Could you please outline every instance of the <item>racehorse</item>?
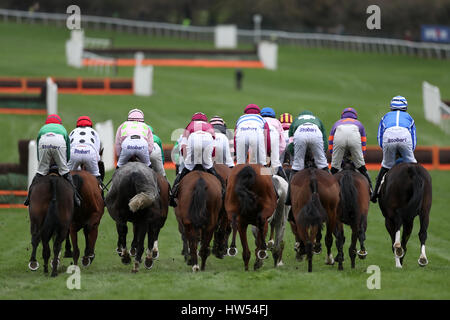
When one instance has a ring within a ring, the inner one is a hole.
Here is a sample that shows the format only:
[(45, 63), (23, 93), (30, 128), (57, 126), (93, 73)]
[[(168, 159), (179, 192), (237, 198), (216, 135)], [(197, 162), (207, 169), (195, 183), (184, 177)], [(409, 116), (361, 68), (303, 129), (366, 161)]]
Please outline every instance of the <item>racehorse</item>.
[(319, 236), (323, 223), (326, 222), (327, 229), (325, 239), (327, 250), (326, 264), (334, 264), (331, 249), (334, 234), (336, 238), (336, 245), (338, 252), (336, 259), (339, 264), (338, 269), (342, 271), (344, 237), (342, 223), (338, 220), (337, 213), (340, 189), (337, 180), (329, 173), (313, 167), (308, 167), (296, 173), (291, 180), (291, 195), (293, 219), (291, 219), (291, 226), (298, 244), (295, 246), (300, 246), (299, 239), (303, 244), (308, 260), (308, 272), (312, 272), (312, 261), (313, 249)]
[[(282, 258), (284, 247), (284, 241), (283, 241), (285, 232), (287, 217), (288, 219), (288, 214), (291, 207), (285, 204), (287, 196), (288, 190), (288, 183), (281, 177), (275, 174), (272, 178), (274, 187), (277, 190), (278, 198), (275, 212), (269, 220), (270, 226), (270, 233), (269, 240), (267, 244), (268, 248), (272, 253), (273, 258), (275, 267), (283, 265)], [(253, 227), (252, 230), (256, 238), (256, 227)]]
[(102, 191), (99, 186), (97, 179), (91, 174), (84, 170), (75, 170), (70, 172), (73, 177), (74, 183), (82, 197), (81, 206), (75, 208), (72, 222), (70, 228), (70, 235), (73, 248), (73, 260), (75, 265), (77, 265), (80, 253), (77, 241), (77, 234), (80, 229), (83, 229), (86, 245), (84, 255), (82, 259), (82, 266), (89, 266), (93, 261), (95, 257), (95, 245), (97, 238), (100, 221), (104, 213), (104, 203), (102, 195)]
[[(210, 253), (209, 246), (218, 222), (219, 212), (221, 211), (223, 204), (221, 183), (216, 177), (209, 173), (199, 170), (194, 170), (189, 173), (180, 181), (178, 198), (181, 205), (175, 206), (175, 214), (179, 225), (179, 229), (182, 235), (186, 240), (188, 245), (185, 254), (185, 258), (188, 263), (192, 265), (193, 273), (200, 270), (205, 271), (206, 260)], [(201, 259), (201, 266), (199, 268), (197, 252), (198, 241), (201, 241), (201, 247), (199, 251)]]
[[(148, 246), (147, 257), (144, 263), (146, 268), (148, 269), (152, 268), (154, 260), (159, 259), (158, 237), (161, 229), (164, 225), (167, 218), (168, 211), (169, 205), (169, 192), (170, 188), (169, 183), (166, 178), (161, 175), (156, 173), (157, 177), (157, 181), (160, 192), (159, 202), (150, 208), (153, 213), (152, 217), (155, 217), (151, 221), (148, 226)], [(135, 229), (132, 230), (134, 235), (130, 250), (130, 254), (133, 258), (136, 254), (137, 240)]]
[[(227, 254), (228, 243), (228, 239), (231, 232), (231, 224), (228, 218), (224, 205), (222, 205), (222, 208), (219, 214), (218, 225), (214, 233), (212, 253), (218, 258), (221, 259)], [(231, 172), (231, 168), (224, 164), (214, 164), (216, 171), (222, 178), (227, 185), (228, 178)]]
[(277, 203), (277, 197), (274, 188), (270, 169), (258, 164), (239, 164), (233, 168), (229, 177), (227, 187), (225, 198), (225, 207), (229, 220), (232, 221), (233, 235), (232, 242), (228, 252), (236, 251), (236, 232), (238, 229), (243, 249), (243, 257), (245, 269), (247, 272), (250, 258), (250, 252), (247, 239), (247, 228), (250, 223), (257, 228), (256, 247), (255, 251), (256, 259), (254, 266), (254, 271), (261, 267), (263, 263), (263, 259), (267, 258), (267, 246), (265, 240), (268, 227), (268, 221), (275, 211)]
[[(126, 245), (126, 238), (128, 230), (127, 222), (132, 222), (133, 226), (133, 230), (136, 238), (136, 252), (134, 264), (131, 272), (138, 273), (144, 248), (144, 241), (150, 224), (159, 218), (157, 213), (151, 208), (159, 203), (159, 196), (157, 179), (157, 175), (151, 168), (140, 162), (130, 162), (117, 169), (113, 175), (111, 188), (105, 200), (108, 211), (110, 215), (116, 223), (116, 227), (118, 234), (117, 251), (121, 257), (122, 263), (128, 264), (132, 261)], [(152, 253), (147, 251), (146, 261), (152, 259)]]
[(35, 271), (39, 268), (39, 264), (36, 258), (36, 251), (41, 239), (43, 245), (44, 273), (48, 273), (48, 261), (50, 257), (50, 250), (49, 241), (54, 235), (52, 268), (51, 277), (57, 276), (57, 268), (59, 264), (59, 256), (62, 244), (67, 237), (72, 219), (74, 207), (74, 192), (72, 187), (69, 182), (57, 174), (51, 171), (48, 175), (41, 177), (34, 187), (30, 199), (29, 211), (32, 249), (29, 265), (30, 270)]
[[(351, 267), (355, 268), (356, 253), (360, 259), (366, 259), (367, 253), (364, 244), (367, 227), (367, 218), (369, 209), (370, 193), (369, 185), (367, 180), (360, 172), (356, 171), (353, 163), (349, 158), (344, 158), (343, 170), (334, 175), (339, 182), (340, 188), (340, 200), (338, 210), (338, 217), (341, 222), (351, 227), (352, 233), (351, 243), (349, 249), (349, 254), (351, 261)], [(359, 238), (360, 250), (356, 252), (356, 244)]]
[[(421, 267), (428, 265), (425, 249), (425, 242), (427, 238), (427, 230), (429, 222), (429, 217), (432, 201), (432, 188), (431, 177), (426, 169), (418, 163), (401, 163), (396, 165), (385, 174), (384, 182), (380, 188), (379, 206), (385, 219), (385, 225), (387, 230), (391, 237), (396, 267), (402, 268), (407, 243), (413, 228), (414, 219), (418, 214), (420, 221), (419, 237), (421, 245), (421, 252), (418, 262)], [(403, 225), (403, 233), (400, 242), (400, 230)]]

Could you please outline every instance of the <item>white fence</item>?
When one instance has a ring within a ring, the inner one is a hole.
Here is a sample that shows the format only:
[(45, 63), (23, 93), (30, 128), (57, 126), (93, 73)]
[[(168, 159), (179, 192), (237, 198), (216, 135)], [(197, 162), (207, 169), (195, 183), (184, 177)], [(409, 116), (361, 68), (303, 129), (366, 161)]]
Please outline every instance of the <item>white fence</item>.
[(441, 127), (446, 133), (450, 134), (450, 107), (445, 103), (441, 100), (440, 89), (437, 87), (425, 81), (422, 84), (423, 103), (425, 118), (429, 121)]
[[(365, 52), (374, 52), (388, 54), (396, 54), (411, 55), (429, 58), (450, 59), (450, 45), (407, 41), (398, 39), (379, 38), (313, 33), (298, 33), (270, 30), (259, 30), (258, 37), (263, 40), (277, 41), (281, 44), (297, 45), (309, 47), (324, 47)], [(114, 30), (156, 36), (162, 36), (184, 38), (195, 40), (207, 40), (214, 41), (215, 27), (186, 26), (174, 24), (142, 21), (105, 17), (82, 15), (81, 19), (82, 27), (99, 29)], [(22, 11), (5, 9), (0, 9), (0, 14), (4, 21), (10, 21), (33, 23), (40, 22), (44, 24), (54, 23), (58, 25), (65, 26), (68, 15), (64, 14)], [(255, 30), (241, 30), (237, 31), (239, 42), (255, 42)]]

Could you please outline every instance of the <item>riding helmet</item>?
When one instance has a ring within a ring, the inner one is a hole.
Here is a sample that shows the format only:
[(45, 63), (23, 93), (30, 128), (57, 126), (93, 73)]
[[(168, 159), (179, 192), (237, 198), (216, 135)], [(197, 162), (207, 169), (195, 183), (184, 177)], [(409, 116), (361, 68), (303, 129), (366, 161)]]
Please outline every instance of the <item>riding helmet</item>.
[(356, 110), (354, 108), (348, 107), (343, 110), (341, 114), (341, 119), (348, 118), (357, 119), (358, 117)]
[(265, 117), (269, 117), (276, 118), (276, 116), (275, 112), (272, 108), (268, 107), (266, 107), (262, 109), (260, 115), (261, 113), (261, 116)]
[(397, 110), (406, 111), (407, 109), (408, 104), (406, 98), (402, 96), (394, 96), (396, 97), (392, 98), (390, 105), (390, 109), (393, 111)]
[(207, 122), (208, 121), (207, 117), (204, 113), (200, 112), (198, 112), (193, 115), (191, 120), (194, 121), (203, 121)]
[(261, 111), (259, 107), (255, 104), (250, 104), (245, 107), (244, 112), (246, 114), (259, 114)]
[(287, 113), (283, 113), (282, 115), (281, 113), (279, 120), (282, 125), (283, 129), (285, 130), (289, 129), (289, 128), (293, 121), (293, 118), (291, 114)]
[(133, 109), (129, 111), (128, 116), (128, 121), (135, 121), (144, 122), (144, 113), (139, 109)]
[(61, 119), (57, 114), (52, 114), (48, 115), (46, 119), (45, 124), (55, 123), (56, 124), (62, 124), (62, 120)]
[(92, 123), (91, 119), (87, 116), (80, 116), (77, 121), (76, 126), (77, 127), (92, 127)]

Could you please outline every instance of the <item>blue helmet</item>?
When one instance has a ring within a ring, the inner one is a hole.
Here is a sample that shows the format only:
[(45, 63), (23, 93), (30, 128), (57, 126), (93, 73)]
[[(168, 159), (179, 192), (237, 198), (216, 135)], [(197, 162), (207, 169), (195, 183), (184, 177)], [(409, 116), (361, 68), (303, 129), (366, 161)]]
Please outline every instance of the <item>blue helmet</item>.
[(272, 108), (268, 107), (261, 109), (260, 115), (263, 117), (270, 117), (274, 118), (276, 117), (275, 112)]
[(393, 111), (397, 110), (406, 111), (407, 109), (408, 104), (406, 98), (402, 96), (394, 96), (396, 97), (392, 98), (390, 105), (390, 109)]

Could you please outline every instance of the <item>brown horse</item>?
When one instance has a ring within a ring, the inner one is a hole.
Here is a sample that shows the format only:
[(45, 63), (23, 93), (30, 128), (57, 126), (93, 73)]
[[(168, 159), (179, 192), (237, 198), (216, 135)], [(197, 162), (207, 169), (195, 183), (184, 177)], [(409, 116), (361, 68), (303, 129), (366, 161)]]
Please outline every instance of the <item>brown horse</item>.
[[(155, 172), (160, 193), (159, 202), (149, 209), (153, 211), (152, 218), (148, 226), (148, 238), (147, 255), (144, 264), (147, 269), (151, 269), (155, 260), (159, 258), (158, 238), (160, 230), (164, 225), (167, 218), (169, 205), (169, 195), (170, 185), (166, 178)], [(133, 258), (136, 254), (137, 240), (137, 234), (135, 229), (133, 226), (133, 233), (134, 235), (130, 250), (130, 254)]]
[[(182, 179), (179, 186), (179, 205), (175, 209), (175, 213), (183, 240), (186, 239), (187, 247), (184, 251), (185, 259), (189, 264), (193, 265), (192, 270), (195, 272), (199, 270), (205, 270), (206, 260), (210, 253), (209, 246), (214, 233), (217, 227), (219, 214), (222, 208), (223, 203), (222, 196), (222, 189), (220, 181), (212, 174), (199, 170), (193, 170)], [(197, 252), (198, 241), (201, 241), (201, 247), (199, 252), (201, 259), (201, 266), (199, 268)]]
[[(231, 232), (231, 224), (228, 218), (224, 205), (223, 205), (219, 215), (218, 221), (218, 225), (214, 234), (213, 247), (212, 252), (217, 258), (222, 259), (227, 253), (228, 243), (228, 239)], [(228, 179), (232, 169), (226, 165), (222, 164), (214, 164), (216, 171), (222, 178), (227, 185)]]
[[(402, 269), (403, 260), (406, 253), (406, 246), (413, 228), (414, 219), (418, 214), (420, 221), (419, 237), (421, 245), (421, 253), (418, 262), (420, 266), (426, 266), (428, 262), (425, 251), (425, 242), (427, 238), (427, 230), (429, 222), (429, 217), (432, 201), (432, 186), (431, 177), (426, 169), (418, 163), (401, 163), (396, 165), (385, 174), (384, 181), (380, 189), (379, 206), (385, 219), (385, 225), (387, 230), (391, 237), (393, 250), (397, 267)], [(400, 240), (400, 230), (403, 225), (403, 233)]]
[(67, 237), (72, 219), (74, 207), (73, 196), (73, 188), (67, 180), (54, 173), (48, 175), (40, 178), (33, 188), (33, 192), (30, 197), (30, 201), (29, 210), (32, 249), (29, 265), (30, 270), (35, 271), (39, 268), (39, 264), (36, 259), (36, 251), (41, 239), (43, 245), (44, 273), (48, 273), (48, 261), (50, 257), (50, 250), (49, 241), (54, 235), (52, 269), (51, 277), (57, 276), (57, 270), (59, 263), (59, 256), (61, 249), (62, 243)]
[(77, 265), (80, 253), (77, 240), (77, 234), (80, 229), (83, 229), (86, 245), (84, 255), (82, 259), (82, 266), (89, 266), (93, 261), (95, 257), (95, 245), (97, 238), (100, 221), (104, 213), (104, 207), (105, 205), (102, 196), (102, 191), (99, 186), (98, 181), (93, 175), (86, 171), (82, 170), (75, 170), (71, 172), (74, 182), (82, 198), (81, 206), (75, 208), (74, 214), (70, 229), (70, 235), (73, 248), (73, 260), (75, 265)]
[(336, 258), (339, 264), (339, 270), (343, 270), (343, 245), (345, 240), (343, 234), (343, 226), (338, 219), (337, 212), (340, 196), (339, 197), (340, 189), (337, 180), (329, 173), (313, 167), (308, 167), (296, 173), (291, 180), (291, 197), (293, 218), (290, 222), (297, 242), (295, 245), (300, 247), (300, 240), (306, 249), (306, 253), (308, 260), (308, 272), (312, 272), (312, 260), (313, 250), (322, 227), (323, 223), (326, 222), (327, 229), (325, 239), (327, 250), (326, 264), (334, 264), (331, 249), (334, 234), (336, 238), (336, 246), (338, 250), (338, 254)]
[(245, 269), (247, 272), (250, 258), (250, 252), (247, 239), (247, 228), (249, 224), (256, 226), (257, 230), (255, 255), (256, 253), (256, 260), (254, 266), (255, 270), (262, 266), (263, 259), (267, 258), (267, 246), (265, 240), (268, 228), (268, 221), (272, 216), (275, 211), (277, 203), (277, 199), (272, 180), (270, 169), (258, 164), (239, 164), (233, 168), (228, 180), (227, 189), (225, 199), (225, 207), (229, 220), (232, 221), (233, 235), (232, 242), (228, 252), (236, 252), (236, 232), (238, 229), (243, 249), (243, 257)]
[[(335, 178), (339, 181), (340, 189), (340, 201), (338, 209), (338, 217), (341, 222), (351, 227), (352, 233), (351, 243), (349, 249), (349, 254), (351, 261), (351, 267), (355, 268), (356, 253), (360, 259), (366, 259), (367, 253), (364, 244), (367, 227), (367, 219), (370, 201), (370, 193), (369, 184), (367, 180), (360, 172), (356, 171), (352, 162), (344, 160), (343, 170), (335, 174)], [(356, 252), (356, 245), (358, 238), (360, 243), (360, 250)]]

